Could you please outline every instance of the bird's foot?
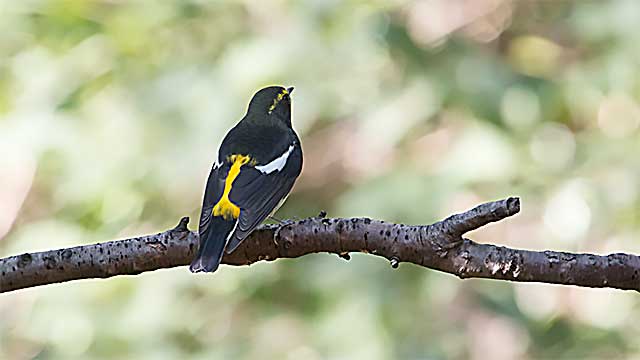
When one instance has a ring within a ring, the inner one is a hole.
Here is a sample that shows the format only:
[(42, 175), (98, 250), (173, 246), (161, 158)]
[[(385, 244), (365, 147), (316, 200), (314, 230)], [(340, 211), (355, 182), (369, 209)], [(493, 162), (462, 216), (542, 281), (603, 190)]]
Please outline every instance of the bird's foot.
[(275, 244), (278, 245), (278, 241), (280, 238), (280, 231), (285, 227), (293, 224), (297, 221), (293, 219), (281, 220), (271, 217), (269, 218), (271, 219), (278, 222), (277, 226), (274, 232), (273, 239)]

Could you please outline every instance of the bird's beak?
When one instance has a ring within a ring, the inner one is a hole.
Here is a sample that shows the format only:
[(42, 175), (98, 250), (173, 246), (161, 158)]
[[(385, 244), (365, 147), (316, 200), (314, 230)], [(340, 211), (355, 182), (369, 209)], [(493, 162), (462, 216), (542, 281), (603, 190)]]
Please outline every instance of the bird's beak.
[(288, 88), (287, 89), (287, 93), (288, 91), (289, 95), (293, 92), (294, 88), (295, 87), (290, 87)]

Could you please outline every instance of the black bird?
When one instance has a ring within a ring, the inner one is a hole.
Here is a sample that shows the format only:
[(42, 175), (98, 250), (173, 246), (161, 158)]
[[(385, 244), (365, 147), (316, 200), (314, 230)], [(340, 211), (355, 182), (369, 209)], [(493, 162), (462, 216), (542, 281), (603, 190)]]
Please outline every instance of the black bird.
[(221, 145), (207, 182), (203, 202), (199, 226), (200, 243), (198, 252), (190, 266), (191, 272), (214, 272), (218, 267), (225, 249), (230, 254), (264, 219), (277, 210), (287, 197), (302, 168), (302, 152), (299, 139), (291, 125), (291, 94), (293, 87), (270, 86), (259, 90), (250, 101), (247, 112), (241, 121), (228, 132)]

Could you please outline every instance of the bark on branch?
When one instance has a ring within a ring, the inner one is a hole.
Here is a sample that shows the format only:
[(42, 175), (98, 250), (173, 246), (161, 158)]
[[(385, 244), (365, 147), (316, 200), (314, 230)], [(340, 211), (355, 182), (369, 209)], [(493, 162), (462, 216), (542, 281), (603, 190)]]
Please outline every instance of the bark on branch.
[[(454, 215), (432, 225), (416, 226), (387, 223), (366, 218), (339, 219), (311, 218), (283, 225), (265, 225), (257, 230), (232, 254), (225, 255), (223, 263), (231, 265), (248, 265), (257, 261), (299, 257), (311, 253), (327, 252), (337, 254), (348, 259), (349, 252), (362, 252), (385, 257), (394, 268), (403, 261), (456, 275), (461, 278), (476, 277), (528, 282), (539, 282), (592, 287), (605, 287), (640, 291), (640, 256), (620, 253), (606, 256), (549, 251), (540, 252), (514, 249), (486, 244), (479, 244), (462, 237), (465, 233), (520, 212), (519, 198), (511, 198), (480, 205), (466, 212)], [(176, 228), (158, 234), (128, 239), (42, 252), (24, 254), (0, 259), (0, 293), (29, 287), (86, 278), (106, 278), (118, 275), (132, 275), (157, 269), (188, 265), (198, 245), (198, 235), (187, 229), (188, 218), (184, 217)]]

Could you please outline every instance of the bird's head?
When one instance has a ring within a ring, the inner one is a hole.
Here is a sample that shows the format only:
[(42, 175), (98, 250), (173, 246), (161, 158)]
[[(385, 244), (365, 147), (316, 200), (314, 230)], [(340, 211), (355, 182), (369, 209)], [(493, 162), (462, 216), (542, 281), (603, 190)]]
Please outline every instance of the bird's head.
[(262, 89), (255, 93), (249, 104), (248, 110), (248, 114), (271, 117), (284, 122), (289, 126), (291, 126), (291, 100), (290, 95), (294, 88), (292, 87), (286, 88), (279, 86), (270, 86)]

